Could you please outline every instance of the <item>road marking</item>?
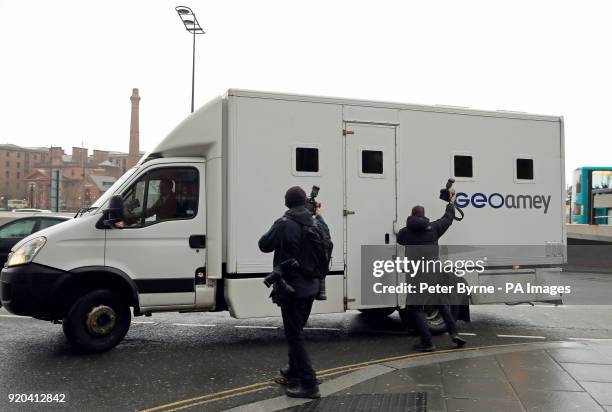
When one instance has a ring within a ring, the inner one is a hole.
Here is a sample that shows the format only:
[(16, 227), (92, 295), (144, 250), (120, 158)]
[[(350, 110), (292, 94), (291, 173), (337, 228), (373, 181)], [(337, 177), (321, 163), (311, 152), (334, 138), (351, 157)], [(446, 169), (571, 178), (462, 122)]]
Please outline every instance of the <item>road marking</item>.
[(13, 315), (0, 315), (0, 317), (15, 318), (31, 318), (26, 316)]
[(135, 324), (155, 324), (155, 322), (151, 321), (133, 321), (130, 323)]
[(477, 336), (477, 334), (476, 333), (472, 333), (465, 332), (461, 333), (457, 333), (460, 335), (463, 336)]
[[(270, 388), (272, 383), (270, 380), (249, 385), (183, 400), (181, 400), (143, 410), (140, 412), (149, 412), (162, 411), (167, 412), (185, 409), (202, 404), (255, 392)], [(342, 366), (321, 371), (316, 374), (320, 377), (328, 377), (342, 373), (346, 373), (358, 370), (375, 364), (379, 364), (393, 361), (432, 356), (447, 353), (471, 351), (482, 349), (513, 347), (525, 345), (531, 345), (527, 343), (514, 343), (510, 344), (493, 345), (478, 347), (460, 348), (445, 350), (441, 350), (428, 353), (414, 353), (353, 364)]]
[(334, 328), (320, 327), (305, 327), (304, 330), (313, 330), (330, 331), (339, 331), (342, 329), (338, 328)]
[(612, 341), (612, 338), (568, 338), (569, 340), (582, 341)]
[(195, 403), (177, 407), (169, 410), (165, 410), (165, 412), (172, 412), (190, 408), (212, 402), (214, 402), (233, 397), (241, 395), (246, 395), (246, 394), (258, 392), (263, 390), (272, 388), (272, 386), (265, 386), (256, 388), (238, 393), (230, 394), (218, 397), (208, 400), (203, 400)]
[(278, 329), (278, 327), (272, 326), (260, 326), (242, 325), (236, 325), (235, 328), (254, 329)]
[[(228, 397), (240, 395), (243, 393), (250, 393), (268, 388), (270, 387), (270, 381), (267, 381), (254, 384), (209, 394), (175, 402), (166, 404), (143, 410), (140, 412), (152, 412), (160, 410), (164, 410), (166, 412), (187, 408), (192, 406), (193, 402), (204, 403), (201, 401), (210, 402), (217, 399), (224, 399)], [(167, 408), (177, 407), (173, 409), (169, 409)]]
[(172, 325), (177, 326), (196, 327), (214, 327), (217, 325), (209, 324), (203, 324), (185, 323), (172, 323)]
[(515, 338), (534, 339), (545, 339), (547, 338), (543, 336), (525, 335), (506, 335), (500, 334), (495, 336), (498, 336), (496, 337), (509, 338)]

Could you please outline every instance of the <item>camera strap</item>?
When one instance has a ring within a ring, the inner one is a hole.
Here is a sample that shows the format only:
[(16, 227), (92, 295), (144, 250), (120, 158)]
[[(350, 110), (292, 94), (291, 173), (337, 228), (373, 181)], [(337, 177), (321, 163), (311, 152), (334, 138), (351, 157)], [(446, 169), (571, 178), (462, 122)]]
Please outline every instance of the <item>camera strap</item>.
[(456, 212), (457, 211), (458, 211), (460, 215), (460, 217), (454, 216), (454, 220), (458, 221), (462, 221), (464, 217), (464, 212), (459, 208), (455, 205), (453, 205)]

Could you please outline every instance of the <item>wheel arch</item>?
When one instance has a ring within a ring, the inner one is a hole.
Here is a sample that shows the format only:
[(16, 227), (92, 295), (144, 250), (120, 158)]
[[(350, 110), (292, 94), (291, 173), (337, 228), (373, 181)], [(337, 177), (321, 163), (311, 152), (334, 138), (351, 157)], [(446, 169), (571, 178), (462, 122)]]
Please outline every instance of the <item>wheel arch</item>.
[(134, 281), (124, 272), (116, 268), (104, 266), (88, 266), (74, 269), (69, 271), (70, 276), (64, 276), (55, 284), (52, 293), (54, 300), (60, 302), (64, 312), (66, 312), (75, 300), (85, 292), (96, 289), (110, 289), (118, 293), (128, 304), (134, 308), (134, 316), (140, 315), (139, 295), (137, 287)]

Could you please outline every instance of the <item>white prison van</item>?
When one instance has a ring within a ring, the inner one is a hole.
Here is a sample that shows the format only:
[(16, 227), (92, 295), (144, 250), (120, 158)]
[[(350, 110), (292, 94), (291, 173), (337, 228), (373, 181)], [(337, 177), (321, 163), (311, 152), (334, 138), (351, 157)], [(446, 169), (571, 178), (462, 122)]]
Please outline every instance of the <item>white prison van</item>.
[[(62, 323), (69, 342), (88, 351), (105, 351), (120, 342), (129, 328), (132, 309), (135, 316), (164, 311), (228, 311), (236, 318), (278, 316), (280, 311), (270, 300), (262, 278), (272, 270), (272, 255), (259, 252), (258, 239), (285, 210), (283, 196), (287, 188), (298, 184), (308, 193), (313, 184), (322, 188), (319, 198), (335, 247), (327, 282), (327, 301), (316, 301), (312, 313), (331, 313), (357, 309), (382, 317), (405, 305), (405, 295), (390, 296), (380, 305), (367, 305), (361, 301), (361, 245), (393, 244), (413, 205), (421, 203), (432, 220), (443, 214), (444, 204), (436, 195), (449, 176), (455, 178), (459, 205), (465, 209), (466, 219), (453, 225), (440, 242), (449, 245), (546, 245), (546, 253), (501, 256), (482, 273), (465, 277), (470, 285), (498, 285), (509, 279), (543, 285), (557, 283), (561, 264), (565, 263), (564, 200), (564, 145), (563, 118), (504, 111), (484, 111), (448, 106), (428, 106), (236, 90), (230, 90), (187, 117), (133, 168), (120, 178), (95, 204), (76, 218), (34, 234), (16, 245), (1, 275), (1, 304), (13, 313)], [(535, 294), (517, 300), (548, 300), (552, 298)], [(108, 218), (120, 212), (123, 216), (118, 226)], [(490, 299), (473, 297), (471, 303), (495, 303)], [(434, 312), (430, 314), (433, 328), (441, 327)]]

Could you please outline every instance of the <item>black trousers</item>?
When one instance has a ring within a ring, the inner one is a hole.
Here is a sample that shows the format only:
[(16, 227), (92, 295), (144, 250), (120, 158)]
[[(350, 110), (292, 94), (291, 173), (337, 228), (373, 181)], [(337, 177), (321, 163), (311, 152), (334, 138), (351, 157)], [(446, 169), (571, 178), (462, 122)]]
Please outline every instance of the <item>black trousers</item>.
[(302, 298), (280, 303), (285, 335), (288, 344), (289, 366), (289, 376), (298, 379), (303, 386), (308, 388), (316, 385), (316, 377), (315, 372), (312, 367), (311, 361), (305, 348), (303, 330), (306, 324), (312, 308), (314, 297), (309, 298)]
[[(422, 344), (427, 346), (431, 345), (431, 332), (430, 332), (423, 305), (409, 305), (408, 307), (413, 317), (416, 328), (420, 335)], [(457, 330), (456, 323), (450, 311), (449, 305), (437, 305), (438, 310), (443, 318), (447, 328), (448, 333), (452, 336), (457, 334)]]

